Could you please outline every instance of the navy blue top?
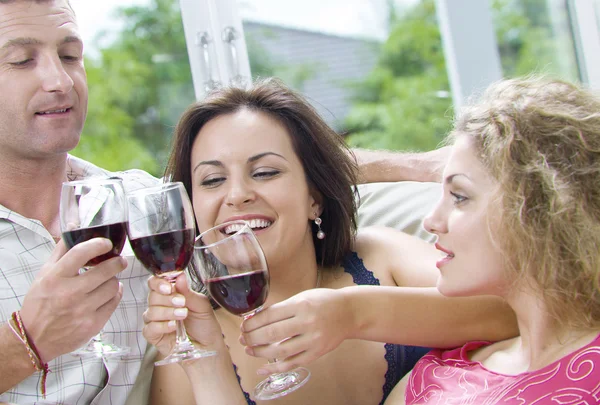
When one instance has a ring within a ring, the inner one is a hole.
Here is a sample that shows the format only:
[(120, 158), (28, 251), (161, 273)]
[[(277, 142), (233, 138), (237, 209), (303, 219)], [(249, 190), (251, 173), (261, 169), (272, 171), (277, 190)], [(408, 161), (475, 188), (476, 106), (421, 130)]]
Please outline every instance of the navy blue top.
[[(382, 388), (382, 399), (379, 405), (383, 404), (393, 388), (400, 380), (405, 375), (413, 368), (415, 364), (423, 355), (427, 353), (430, 349), (421, 347), (390, 344), (385, 344), (386, 353), (385, 358), (388, 364), (388, 369), (385, 375), (385, 382)], [(353, 278), (354, 283), (358, 285), (380, 285), (379, 281), (370, 270), (366, 269), (361, 258), (354, 252), (346, 256), (342, 263), (345, 272), (350, 274)], [(248, 405), (257, 405), (254, 401), (250, 399), (249, 394), (243, 391)], [(239, 375), (237, 375), (237, 368), (234, 363), (234, 368), (239, 382), (241, 381)]]

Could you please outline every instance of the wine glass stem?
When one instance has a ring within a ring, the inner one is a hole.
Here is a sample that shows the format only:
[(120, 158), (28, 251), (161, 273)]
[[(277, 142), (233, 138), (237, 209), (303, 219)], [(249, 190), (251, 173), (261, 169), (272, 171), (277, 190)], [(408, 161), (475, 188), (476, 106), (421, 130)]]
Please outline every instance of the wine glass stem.
[(183, 321), (177, 319), (176, 323), (177, 327), (176, 334), (176, 345), (179, 346), (183, 344), (185, 344), (189, 342), (189, 340)]
[[(266, 378), (271, 382), (280, 378), (282, 378), (281, 377), (283, 373), (272, 373)], [(277, 359), (275, 358), (269, 358), (268, 360), (267, 358), (268, 364), (272, 364), (277, 362)]]
[[(184, 324), (182, 320), (177, 320), (176, 323), (177, 328), (176, 329), (176, 348), (183, 346), (188, 346), (192, 344), (187, 334)], [(176, 287), (175, 282), (171, 282), (172, 286), (172, 291), (176, 293)]]

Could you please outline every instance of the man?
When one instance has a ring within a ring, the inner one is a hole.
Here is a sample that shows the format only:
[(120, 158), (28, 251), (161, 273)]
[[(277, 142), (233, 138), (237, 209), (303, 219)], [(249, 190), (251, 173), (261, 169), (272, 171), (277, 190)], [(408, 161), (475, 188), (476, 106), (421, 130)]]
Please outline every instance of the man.
[[(60, 239), (59, 216), (59, 200), (62, 182), (97, 175), (113, 175), (84, 161), (68, 156), (67, 152), (77, 145), (86, 118), (88, 95), (83, 59), (83, 47), (72, 10), (67, 0), (15, 1), (0, 0), (0, 196), (0, 335), (0, 401), (24, 404), (43, 400), (40, 391), (42, 372), (36, 371), (26, 346), (16, 335), (7, 322), (14, 311), (19, 311), (28, 339), (36, 348), (43, 363), (48, 363), (50, 371), (45, 384), (48, 402), (71, 404), (123, 404), (139, 372), (147, 343), (141, 334), (143, 312), (146, 306), (148, 273), (129, 253), (102, 263), (81, 276), (78, 271), (90, 259), (110, 249), (110, 241), (99, 238), (83, 243), (68, 251)], [(129, 348), (131, 353), (119, 359), (79, 358), (69, 354), (93, 337), (105, 324), (104, 339)], [(142, 172), (118, 173), (128, 190), (154, 184), (157, 180)]]
[[(29, 342), (36, 348), (42, 363), (47, 363), (50, 370), (45, 383), (47, 403), (76, 404), (124, 404), (141, 369), (146, 343), (141, 333), (148, 291), (146, 283), (148, 274), (134, 258), (127, 244), (122, 257), (105, 261), (86, 273), (79, 275), (79, 269), (92, 258), (109, 250), (111, 246), (107, 240), (98, 238), (81, 244), (68, 251), (60, 240), (59, 203), (62, 182), (92, 176), (114, 175), (68, 154), (78, 143), (87, 111), (87, 86), (83, 60), (83, 49), (74, 14), (67, 0), (0, 0), (0, 180), (0, 402), (26, 404), (44, 401), (40, 390), (43, 374), (34, 367), (35, 359), (9, 319), (18, 310)], [(131, 352), (121, 359), (75, 358), (69, 353), (85, 343), (104, 326), (104, 339), (129, 348)], [(387, 166), (412, 166), (413, 158), (403, 161), (367, 153), (362, 161), (368, 169), (363, 174), (363, 181), (374, 180), (383, 172), (390, 180), (398, 174)], [(158, 180), (141, 171), (118, 172), (128, 190), (155, 184)], [(443, 160), (443, 154), (426, 156), (433, 168)], [(144, 392), (130, 396), (144, 397)]]

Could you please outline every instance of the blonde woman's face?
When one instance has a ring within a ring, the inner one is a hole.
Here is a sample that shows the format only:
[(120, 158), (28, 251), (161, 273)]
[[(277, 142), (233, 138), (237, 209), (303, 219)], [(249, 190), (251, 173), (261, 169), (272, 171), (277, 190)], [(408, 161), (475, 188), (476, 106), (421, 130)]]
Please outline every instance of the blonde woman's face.
[(444, 171), (442, 197), (431, 214), (424, 221), (425, 228), (438, 236), (436, 247), (447, 255), (436, 263), (440, 271), (437, 287), (442, 294), (449, 296), (465, 296), (489, 294), (503, 295), (508, 284), (503, 269), (502, 254), (492, 241), (492, 235), (496, 232), (497, 224), (493, 219), (495, 209), (491, 197), (497, 185), (495, 181), (489, 174), (476, 155), (467, 136), (460, 136), (455, 143), (447, 165)]

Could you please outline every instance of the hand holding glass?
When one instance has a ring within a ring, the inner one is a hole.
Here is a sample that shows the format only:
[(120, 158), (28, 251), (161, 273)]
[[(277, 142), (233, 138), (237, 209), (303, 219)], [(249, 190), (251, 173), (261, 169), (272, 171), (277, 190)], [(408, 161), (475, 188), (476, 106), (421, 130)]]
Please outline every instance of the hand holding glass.
[[(128, 195), (129, 216), (128, 231), (130, 242), (136, 256), (145, 267), (153, 274), (158, 277), (162, 277), (171, 282), (173, 290), (175, 292), (175, 279), (186, 269), (193, 255), (193, 246), (195, 234), (195, 223), (192, 207), (183, 184), (176, 182), (138, 190)], [(170, 354), (162, 360), (154, 363), (158, 366), (215, 355), (216, 352), (203, 350), (196, 348), (188, 337), (182, 321), (177, 321), (176, 341), (175, 346)]]
[[(211, 296), (222, 308), (235, 315), (242, 316), (245, 320), (260, 311), (266, 301), (269, 289), (269, 275), (266, 260), (262, 249), (255, 235), (246, 221), (233, 221), (221, 224), (202, 233), (196, 238), (195, 247), (195, 264), (190, 268), (195, 269), (208, 290)], [(309, 381), (310, 373), (306, 368), (297, 368), (285, 373), (279, 373), (271, 375), (256, 386), (254, 392), (255, 398), (259, 400), (267, 400), (281, 397), (296, 390)]]
[[(103, 261), (120, 255), (126, 240), (127, 209), (124, 188), (120, 179), (108, 178), (91, 178), (85, 180), (66, 182), (62, 184), (60, 207), (60, 220), (62, 237), (69, 249), (82, 242), (98, 237), (103, 237), (111, 240), (113, 247), (110, 251), (89, 261), (85, 268), (87, 270)], [(84, 347), (72, 353), (77, 356), (86, 357), (106, 357), (121, 356), (129, 352), (129, 348), (119, 346), (103, 341), (101, 331)]]

